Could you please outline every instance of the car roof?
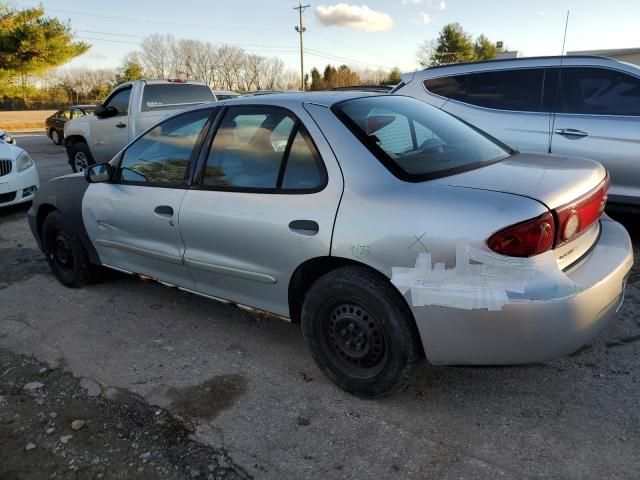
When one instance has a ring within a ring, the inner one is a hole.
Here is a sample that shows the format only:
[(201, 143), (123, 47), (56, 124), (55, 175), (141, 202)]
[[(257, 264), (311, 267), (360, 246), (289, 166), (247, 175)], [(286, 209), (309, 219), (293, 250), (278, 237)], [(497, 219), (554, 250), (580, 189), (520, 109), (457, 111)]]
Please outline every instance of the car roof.
[(640, 73), (640, 68), (634, 65), (614, 59), (606, 57), (590, 55), (566, 55), (564, 56), (545, 56), (487, 60), (474, 62), (467, 62), (443, 65), (430, 67), (414, 72), (403, 74), (402, 77), (405, 82), (410, 81), (413, 76), (417, 75), (423, 78), (435, 77), (445, 74), (460, 73), (517, 68), (550, 67), (557, 66), (596, 66), (611, 67), (627, 71), (636, 75)]

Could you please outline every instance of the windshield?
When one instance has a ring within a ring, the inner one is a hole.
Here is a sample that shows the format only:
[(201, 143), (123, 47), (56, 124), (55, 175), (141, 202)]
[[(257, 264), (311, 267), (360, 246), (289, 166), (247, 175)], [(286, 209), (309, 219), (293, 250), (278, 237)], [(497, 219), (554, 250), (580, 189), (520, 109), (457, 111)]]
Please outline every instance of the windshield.
[(513, 152), (506, 146), (501, 144), (487, 135), (450, 115), (423, 102), (411, 98), (399, 96), (372, 96), (338, 103), (332, 108), (334, 112), (354, 133), (375, 156), (394, 174), (403, 180), (418, 181), (437, 178), (480, 167), (509, 157)]

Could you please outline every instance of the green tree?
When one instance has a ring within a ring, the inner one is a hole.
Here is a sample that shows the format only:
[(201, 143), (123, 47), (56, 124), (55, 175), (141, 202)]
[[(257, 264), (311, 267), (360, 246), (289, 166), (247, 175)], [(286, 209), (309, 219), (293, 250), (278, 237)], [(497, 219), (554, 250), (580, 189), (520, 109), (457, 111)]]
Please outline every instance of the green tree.
[(27, 75), (41, 74), (54, 67), (65, 63), (71, 59), (86, 52), (91, 46), (85, 42), (73, 42), (73, 35), (70, 25), (55, 18), (45, 17), (45, 12), (43, 6), (21, 10), (13, 9), (4, 4), (0, 4), (0, 80), (14, 80), (19, 77), (24, 85)]
[(325, 68), (323, 76), (324, 84), (324, 89), (330, 89), (334, 87), (336, 82), (337, 76), (337, 72), (336, 68), (329, 64)]
[(474, 41), (471, 35), (463, 30), (460, 24), (456, 23), (452, 23), (447, 25), (441, 30), (437, 39), (423, 42), (419, 47), (417, 54), (419, 63), (424, 67), (464, 62), (494, 59), (498, 51), (494, 43), (490, 41), (486, 35), (482, 34)]
[(116, 75), (116, 84), (120, 84), (125, 82), (142, 79), (144, 78), (144, 73), (142, 65), (134, 61), (126, 60), (123, 66), (120, 70)]
[(319, 90), (323, 90), (324, 88), (324, 80), (321, 75), (318, 69), (314, 67), (311, 71), (311, 79), (310, 90), (318, 91)]
[(488, 60), (495, 59), (498, 50), (495, 43), (489, 40), (489, 38), (483, 34), (482, 34), (476, 39), (474, 47), (475, 60)]
[(389, 76), (381, 82), (381, 84), (394, 85), (396, 85), (402, 81), (401, 76), (401, 72), (399, 68), (398, 67), (394, 67), (389, 74)]

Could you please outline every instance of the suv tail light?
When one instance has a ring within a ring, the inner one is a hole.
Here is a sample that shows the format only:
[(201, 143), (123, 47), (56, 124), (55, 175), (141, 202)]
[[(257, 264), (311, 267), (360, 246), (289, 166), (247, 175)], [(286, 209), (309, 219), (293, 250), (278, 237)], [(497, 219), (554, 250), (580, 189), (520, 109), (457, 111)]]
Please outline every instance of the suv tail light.
[(518, 257), (528, 257), (540, 254), (564, 244), (580, 236), (599, 219), (604, 210), (610, 185), (610, 179), (608, 174), (604, 181), (596, 188), (574, 201), (533, 219), (510, 226), (492, 235), (487, 243), (491, 250), (504, 255)]

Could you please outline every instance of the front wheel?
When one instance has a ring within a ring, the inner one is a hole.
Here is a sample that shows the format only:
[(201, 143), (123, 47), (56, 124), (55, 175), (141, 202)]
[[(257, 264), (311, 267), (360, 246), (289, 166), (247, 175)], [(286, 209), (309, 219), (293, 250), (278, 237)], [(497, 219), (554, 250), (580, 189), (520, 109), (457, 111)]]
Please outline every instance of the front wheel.
[(95, 163), (87, 144), (83, 142), (76, 142), (68, 148), (68, 152), (70, 163), (74, 173), (82, 172)]
[(68, 287), (77, 288), (96, 280), (97, 268), (90, 264), (88, 254), (78, 237), (66, 224), (65, 217), (56, 211), (51, 213), (45, 218), (42, 228), (42, 236), (44, 251), (49, 265), (56, 278), (64, 285)]
[(350, 393), (365, 397), (375, 397), (387, 395), (402, 389), (406, 384), (413, 368), (421, 356), (422, 352), (418, 333), (409, 308), (395, 288), (378, 274), (361, 267), (343, 267), (327, 274), (314, 283), (305, 298), (302, 313), (302, 329), (306, 344), (318, 366), (333, 382)]
[(62, 145), (63, 141), (63, 134), (62, 134), (55, 128), (51, 130), (51, 139), (55, 145)]

